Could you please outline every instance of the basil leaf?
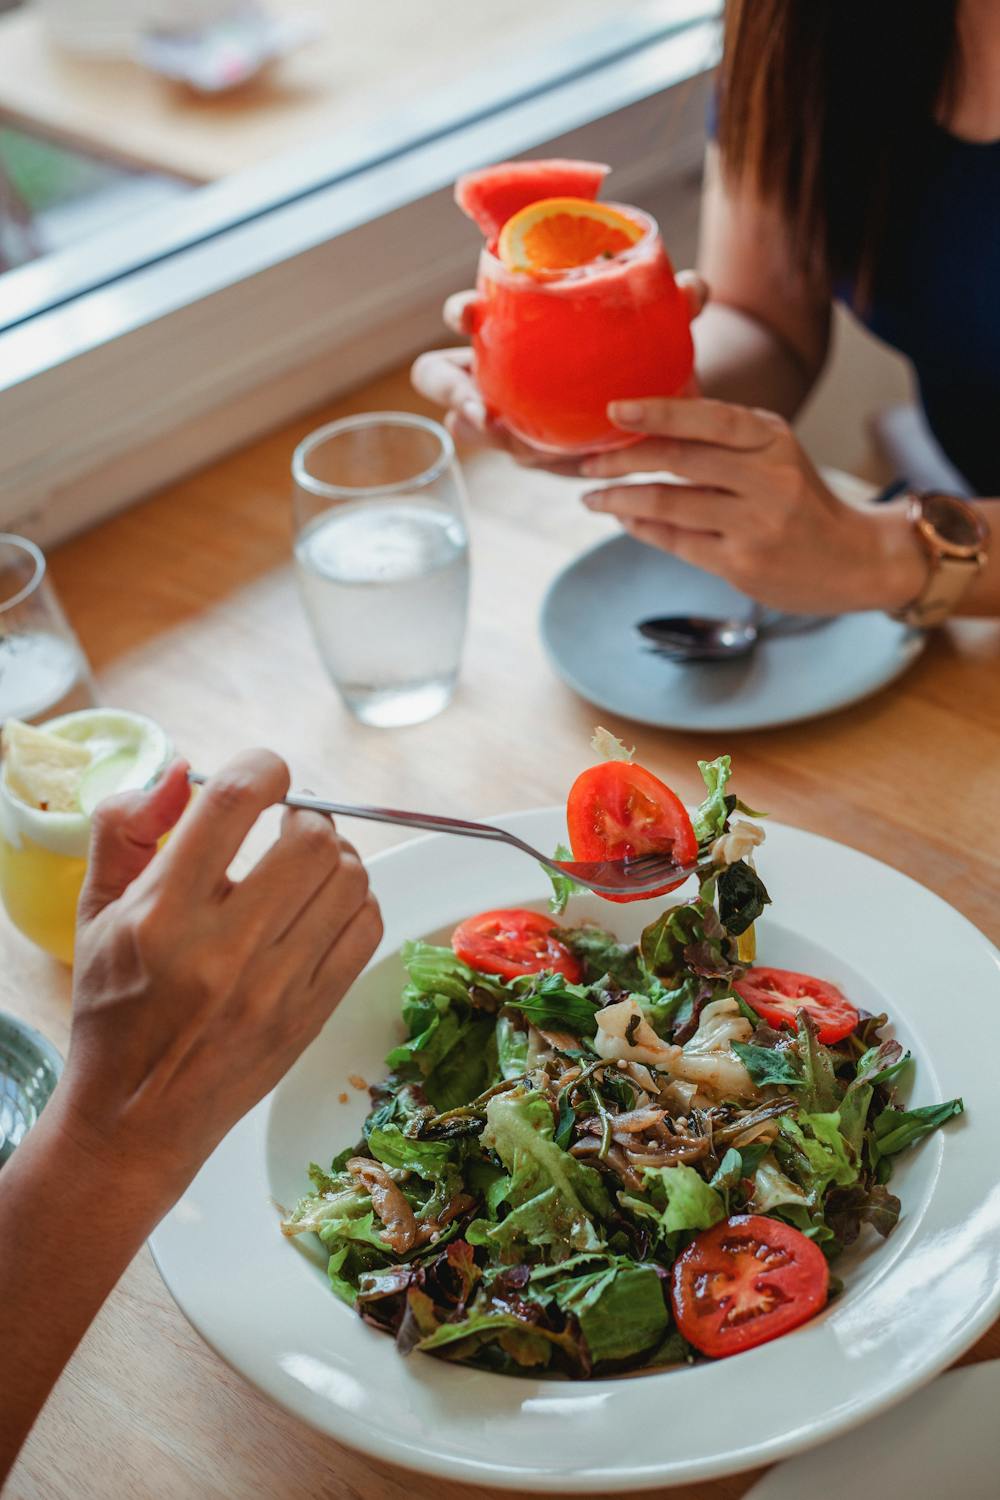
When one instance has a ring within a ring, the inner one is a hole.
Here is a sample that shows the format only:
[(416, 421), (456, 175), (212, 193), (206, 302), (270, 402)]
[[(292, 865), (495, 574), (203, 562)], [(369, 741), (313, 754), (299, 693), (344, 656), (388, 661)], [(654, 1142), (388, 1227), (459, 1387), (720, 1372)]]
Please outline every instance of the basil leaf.
[(746, 1068), (754, 1083), (760, 1087), (772, 1085), (788, 1088), (801, 1088), (806, 1085), (801, 1070), (794, 1064), (789, 1048), (781, 1050), (761, 1047), (750, 1043), (733, 1042), (730, 1047)]
[(767, 891), (755, 870), (745, 860), (739, 860), (720, 871), (717, 878), (719, 916), (723, 925), (729, 933), (738, 936), (747, 930), (761, 915), (770, 898)]

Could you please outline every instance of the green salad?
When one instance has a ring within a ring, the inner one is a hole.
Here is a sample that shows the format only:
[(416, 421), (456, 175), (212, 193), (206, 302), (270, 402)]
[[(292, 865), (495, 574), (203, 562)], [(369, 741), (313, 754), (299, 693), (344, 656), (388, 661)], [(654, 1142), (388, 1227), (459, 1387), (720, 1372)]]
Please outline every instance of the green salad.
[[(403, 1037), (389, 1054), (359, 1141), (308, 1172), (312, 1187), (282, 1223), (286, 1235), (316, 1235), (326, 1249), (331, 1290), (406, 1351), (417, 1350), (503, 1373), (584, 1378), (734, 1354), (787, 1332), (816, 1314), (839, 1287), (829, 1267), (867, 1228), (888, 1236), (901, 1212), (889, 1185), (895, 1157), (963, 1110), (961, 1100), (907, 1109), (895, 1093), (913, 1065), (898, 1042), (884, 1034), (888, 1016), (867, 1014), (827, 980), (751, 964), (753, 924), (770, 900), (753, 863), (763, 826), (728, 790), (730, 758), (700, 764), (708, 795), (691, 818), (673, 798), (674, 848), (690, 837), (703, 863), (698, 895), (665, 907), (632, 945), (598, 924), (558, 925), (554, 914), (526, 911), (484, 913), (459, 926), (452, 948), (413, 942), (404, 946)], [(602, 807), (626, 806), (648, 826), (661, 784), (619, 748), (573, 786), (567, 821), (600, 792)], [(561, 881), (554, 910), (571, 894)]]

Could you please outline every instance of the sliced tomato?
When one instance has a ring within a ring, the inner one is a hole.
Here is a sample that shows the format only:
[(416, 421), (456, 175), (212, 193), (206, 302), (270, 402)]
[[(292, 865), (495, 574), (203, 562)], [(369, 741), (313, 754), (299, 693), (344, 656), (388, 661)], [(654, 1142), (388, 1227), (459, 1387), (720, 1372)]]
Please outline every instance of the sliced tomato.
[(815, 1243), (789, 1224), (765, 1216), (737, 1215), (698, 1235), (675, 1261), (672, 1274), (672, 1301), (676, 1323), (683, 1337), (702, 1353), (717, 1358), (733, 1355), (778, 1337), (812, 1318), (827, 1302), (830, 1275), (825, 1257)]
[(467, 919), (458, 926), (452, 936), (452, 947), (458, 957), (477, 971), (509, 979), (528, 974), (549, 970), (563, 974), (571, 983), (582, 979), (582, 966), (567, 946), (559, 940), (557, 924), (545, 914), (525, 909), (488, 911)]
[(740, 997), (767, 1022), (776, 1028), (795, 1028), (797, 1011), (804, 1008), (816, 1024), (820, 1042), (832, 1045), (852, 1032), (859, 1022), (859, 1013), (839, 988), (831, 983), (806, 974), (769, 967), (754, 967), (734, 985)]
[[(670, 853), (679, 863), (691, 862), (697, 855), (697, 841), (689, 815), (678, 797), (661, 781), (644, 767), (625, 761), (609, 761), (587, 769), (576, 779), (569, 793), (567, 808), (568, 831), (574, 859), (582, 861), (630, 858), (654, 852)], [(656, 891), (637, 895), (604, 896), (606, 900), (625, 902), (664, 894), (684, 882), (673, 882)]]

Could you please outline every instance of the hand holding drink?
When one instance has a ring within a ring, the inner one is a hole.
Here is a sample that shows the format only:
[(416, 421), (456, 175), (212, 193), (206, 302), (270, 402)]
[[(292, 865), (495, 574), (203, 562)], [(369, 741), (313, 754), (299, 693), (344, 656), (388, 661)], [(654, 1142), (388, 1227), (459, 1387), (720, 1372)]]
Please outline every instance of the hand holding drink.
[(480, 259), (478, 295), (467, 318), (473, 342), (475, 376), (489, 416), (536, 449), (554, 454), (573, 454), (623, 446), (636, 440), (609, 421), (606, 408), (613, 400), (680, 394), (691, 378), (693, 362), (689, 303), (677, 283), (654, 220), (638, 209), (595, 201), (608, 168), (596, 163), (551, 161), (502, 164), (462, 178), (456, 188), (457, 203), (481, 227), (487, 240)]

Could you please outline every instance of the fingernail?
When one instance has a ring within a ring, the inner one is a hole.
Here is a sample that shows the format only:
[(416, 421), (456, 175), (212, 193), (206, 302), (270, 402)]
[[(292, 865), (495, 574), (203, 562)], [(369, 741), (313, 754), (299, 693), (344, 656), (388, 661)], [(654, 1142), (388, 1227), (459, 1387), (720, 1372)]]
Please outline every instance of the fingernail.
[(595, 457), (584, 460), (580, 465), (580, 473), (585, 477), (602, 477), (603, 467), (603, 463), (601, 457)]
[(478, 430), (482, 430), (485, 424), (485, 410), (481, 404), (470, 400), (463, 403), (461, 413), (465, 420)]
[(611, 420), (618, 423), (629, 424), (642, 420), (644, 408), (641, 402), (633, 401), (617, 401), (611, 403), (608, 409)]
[(591, 510), (601, 510), (603, 507), (603, 498), (601, 492), (590, 492), (583, 495), (582, 498), (584, 505)]

